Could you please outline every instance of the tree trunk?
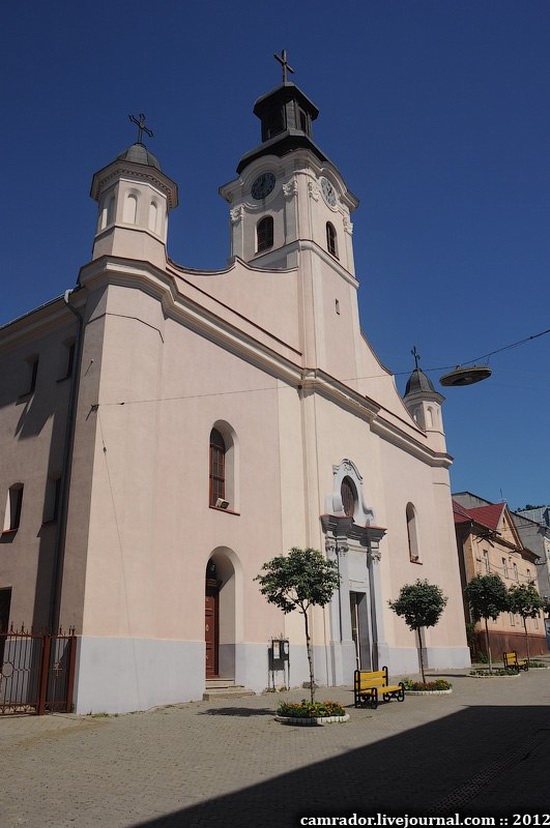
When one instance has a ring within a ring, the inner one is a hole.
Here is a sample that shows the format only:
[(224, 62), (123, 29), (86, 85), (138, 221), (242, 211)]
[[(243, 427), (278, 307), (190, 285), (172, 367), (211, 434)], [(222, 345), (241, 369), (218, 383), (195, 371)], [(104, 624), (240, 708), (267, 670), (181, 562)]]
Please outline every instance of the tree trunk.
[(422, 649), (421, 628), (417, 628), (416, 633), (417, 631), (418, 643), (418, 648), (419, 660), (422, 678), (423, 683), (426, 683), (424, 668)]
[(525, 632), (526, 642), (526, 649), (527, 663), (529, 664), (530, 659), (529, 644), (529, 638), (527, 630), (526, 619), (526, 617), (523, 617), (524, 628)]
[(491, 652), (489, 635), (488, 628), (488, 619), (486, 618), (484, 619), (485, 623), (486, 639), (488, 656), (489, 664), (489, 671), (492, 675), (492, 656)]
[(307, 610), (302, 610), (304, 616), (306, 647), (308, 661), (310, 680), (310, 699), (312, 704), (314, 703), (315, 685), (312, 654), (311, 647)]

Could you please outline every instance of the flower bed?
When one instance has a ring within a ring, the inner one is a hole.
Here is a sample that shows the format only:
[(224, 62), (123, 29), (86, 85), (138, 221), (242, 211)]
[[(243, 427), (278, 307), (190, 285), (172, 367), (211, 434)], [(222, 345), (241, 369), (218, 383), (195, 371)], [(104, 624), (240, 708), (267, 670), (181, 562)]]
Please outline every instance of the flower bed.
[(404, 679), (404, 685), (406, 694), (411, 695), (446, 695), (452, 693), (452, 685), (444, 679), (437, 679), (428, 682), (412, 681), (409, 679)]
[(519, 678), (520, 672), (512, 668), (493, 668), (492, 673), (487, 669), (476, 669), (470, 671), (469, 676), (475, 678)]
[(320, 702), (312, 702), (304, 699), (299, 703), (282, 702), (279, 706), (275, 717), (277, 721), (288, 724), (307, 725), (314, 725), (338, 722), (345, 722), (350, 718), (341, 704), (337, 702), (328, 701)]

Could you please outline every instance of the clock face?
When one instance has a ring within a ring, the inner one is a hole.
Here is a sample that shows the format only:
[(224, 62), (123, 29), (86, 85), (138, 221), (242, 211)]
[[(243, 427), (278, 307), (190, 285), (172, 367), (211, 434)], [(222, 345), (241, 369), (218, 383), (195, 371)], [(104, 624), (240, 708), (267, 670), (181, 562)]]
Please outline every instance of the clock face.
[(261, 200), (266, 198), (271, 193), (274, 188), (276, 181), (274, 174), (270, 172), (266, 172), (259, 175), (253, 182), (251, 190), (252, 197), (256, 200)]
[(336, 207), (336, 193), (331, 183), (325, 178), (321, 178), (321, 188), (323, 196), (327, 204), (331, 207)]

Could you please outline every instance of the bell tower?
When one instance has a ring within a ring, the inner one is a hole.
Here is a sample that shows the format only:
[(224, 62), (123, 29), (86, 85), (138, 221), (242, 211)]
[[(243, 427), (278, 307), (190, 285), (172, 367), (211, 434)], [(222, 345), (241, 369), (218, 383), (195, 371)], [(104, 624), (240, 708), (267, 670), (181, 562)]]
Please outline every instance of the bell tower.
[(435, 390), (431, 380), (419, 367), (420, 356), (415, 346), (411, 352), (415, 360), (415, 367), (407, 383), (403, 400), (412, 417), (420, 427), (431, 439), (434, 448), (438, 451), (446, 451), (446, 444), (442, 418), (442, 404), (445, 398)]
[(354, 276), (351, 213), (358, 205), (358, 200), (347, 188), (340, 173), (314, 141), (312, 127), (319, 114), (318, 108), (287, 76), (291, 71), (284, 49), (282, 55), (273, 56), (282, 64), (283, 83), (255, 101), (254, 111), (261, 124), (261, 144), (242, 156), (237, 167), (238, 178), (220, 188), (220, 193), (230, 206), (231, 255), (262, 268), (285, 268), (297, 266), (300, 251), (311, 244), (337, 268)]
[(161, 265), (166, 263), (166, 246), (169, 211), (178, 205), (177, 185), (161, 171), (159, 162), (142, 141), (144, 131), (151, 137), (153, 132), (145, 126), (145, 116), (141, 113), (138, 119), (128, 116), (138, 127), (138, 140), (112, 162), (94, 175), (90, 195), (98, 202), (99, 208), (92, 255), (92, 260), (108, 254), (149, 261)]

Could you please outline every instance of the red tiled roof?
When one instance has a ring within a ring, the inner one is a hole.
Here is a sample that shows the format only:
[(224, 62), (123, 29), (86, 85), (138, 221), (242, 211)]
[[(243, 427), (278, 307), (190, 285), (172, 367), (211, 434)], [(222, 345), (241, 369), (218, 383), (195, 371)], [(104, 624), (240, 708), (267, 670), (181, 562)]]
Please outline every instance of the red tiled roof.
[(453, 508), (454, 522), (458, 524), (470, 521), (473, 521), (492, 530), (497, 530), (499, 526), (504, 508), (507, 505), (503, 502), (495, 504), (467, 509), (459, 504), (457, 501), (453, 500)]

